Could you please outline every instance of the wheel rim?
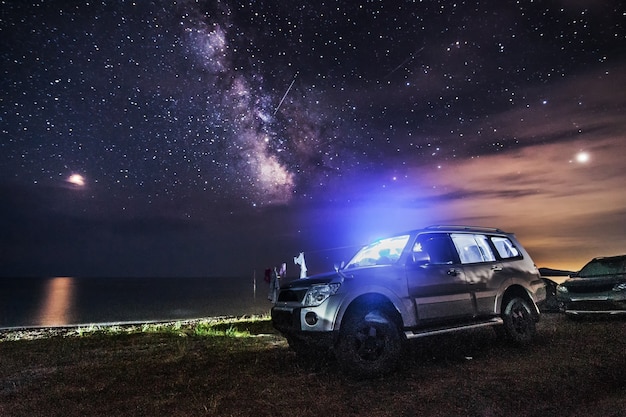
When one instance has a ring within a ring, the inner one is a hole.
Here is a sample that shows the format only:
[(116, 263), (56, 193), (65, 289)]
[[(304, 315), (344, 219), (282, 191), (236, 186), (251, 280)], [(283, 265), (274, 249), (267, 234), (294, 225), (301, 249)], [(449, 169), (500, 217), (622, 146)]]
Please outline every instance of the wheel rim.
[(511, 306), (510, 315), (512, 326), (515, 332), (521, 335), (528, 333), (530, 320), (530, 313), (524, 304), (518, 301)]
[(384, 354), (387, 341), (387, 336), (383, 330), (370, 323), (365, 323), (354, 336), (354, 347), (357, 354), (360, 358), (366, 361), (373, 361), (379, 359)]

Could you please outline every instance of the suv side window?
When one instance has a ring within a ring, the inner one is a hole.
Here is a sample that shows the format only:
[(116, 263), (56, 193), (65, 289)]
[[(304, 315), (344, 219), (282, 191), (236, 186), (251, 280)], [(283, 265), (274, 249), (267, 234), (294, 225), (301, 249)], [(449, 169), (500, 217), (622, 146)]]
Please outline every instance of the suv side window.
[(489, 245), (487, 236), (482, 235), (463, 233), (453, 234), (451, 236), (462, 263), (464, 264), (495, 261), (495, 257)]
[(459, 262), (453, 247), (447, 234), (427, 233), (429, 234), (423, 234), (418, 237), (413, 249), (414, 252), (425, 252), (429, 255), (431, 264), (454, 264)]
[(490, 238), (497, 251), (501, 259), (505, 259), (519, 257), (520, 253), (519, 251), (508, 238), (504, 237), (497, 237), (495, 236)]

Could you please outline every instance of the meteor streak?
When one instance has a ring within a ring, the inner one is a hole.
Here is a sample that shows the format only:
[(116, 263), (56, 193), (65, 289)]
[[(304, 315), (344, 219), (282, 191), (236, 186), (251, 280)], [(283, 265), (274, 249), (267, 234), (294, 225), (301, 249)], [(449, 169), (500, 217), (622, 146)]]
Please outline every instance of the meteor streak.
[(409, 62), (414, 59), (417, 54), (424, 50), (424, 47), (421, 47), (421, 48), (410, 54), (409, 57), (404, 60), (401, 64), (396, 67), (391, 71), (384, 77), (385, 79), (389, 77), (398, 70), (404, 66)]
[(285, 93), (280, 101), (273, 114), (274, 115), (276, 115), (277, 112), (280, 108), (286, 97), (290, 91), (293, 85), (294, 84), (298, 74), (298, 72), (297, 71), (291, 83), (287, 89)]

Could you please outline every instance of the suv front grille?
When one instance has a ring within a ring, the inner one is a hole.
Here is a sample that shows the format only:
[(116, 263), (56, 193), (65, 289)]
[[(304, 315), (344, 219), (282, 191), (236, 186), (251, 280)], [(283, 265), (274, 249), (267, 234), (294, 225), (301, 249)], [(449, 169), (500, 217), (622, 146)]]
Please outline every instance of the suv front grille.
[(568, 303), (567, 310), (593, 311), (605, 311), (622, 310), (626, 309), (626, 304), (616, 302), (606, 301), (577, 301)]
[(572, 285), (567, 287), (569, 292), (578, 294), (585, 293), (593, 293), (606, 292), (611, 291), (615, 284), (613, 283), (600, 283), (596, 284), (588, 283), (584, 285)]
[(298, 329), (300, 325), (299, 321), (300, 319), (300, 311), (301, 310), (297, 309), (293, 311), (286, 311), (273, 309), (271, 313), (272, 317), (272, 322), (275, 328), (280, 329)]
[(305, 287), (304, 289), (285, 289), (281, 290), (278, 297), (278, 301), (285, 302), (302, 302), (307, 291)]

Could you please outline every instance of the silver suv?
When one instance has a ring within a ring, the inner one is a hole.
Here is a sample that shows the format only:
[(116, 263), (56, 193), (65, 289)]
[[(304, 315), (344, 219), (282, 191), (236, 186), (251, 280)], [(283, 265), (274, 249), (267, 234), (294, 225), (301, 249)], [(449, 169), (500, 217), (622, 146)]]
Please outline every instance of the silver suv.
[(540, 313), (537, 304), (545, 299), (544, 283), (532, 259), (513, 235), (497, 229), (460, 226), (431, 226), (424, 229), (407, 232), (375, 241), (359, 250), (347, 264), (333, 272), (292, 281), (282, 286), (271, 313), (273, 326), (286, 337), (290, 346), (300, 355), (311, 356), (333, 351), (343, 371), (362, 376), (372, 376), (392, 371), (397, 366), (407, 339), (484, 326), (494, 326), (498, 334), (518, 343), (526, 343), (534, 337)]

